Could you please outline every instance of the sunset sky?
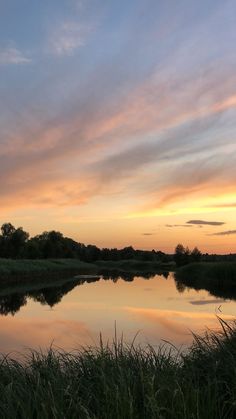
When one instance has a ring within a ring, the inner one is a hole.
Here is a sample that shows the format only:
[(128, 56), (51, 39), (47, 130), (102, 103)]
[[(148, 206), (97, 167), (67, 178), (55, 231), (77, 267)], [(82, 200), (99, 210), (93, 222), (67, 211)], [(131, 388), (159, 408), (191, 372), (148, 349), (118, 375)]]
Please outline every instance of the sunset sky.
[(120, 247), (131, 245), (136, 248), (155, 249), (171, 252), (179, 241), (190, 247), (197, 245), (203, 252), (218, 253), (236, 252), (236, 0), (135, 0), (131, 1), (99, 0), (42, 0), (38, 2), (30, 0), (2, 0), (0, 7), (0, 222), (10, 222), (16, 226), (22, 226), (33, 235), (53, 229), (86, 244), (95, 244), (101, 247)]

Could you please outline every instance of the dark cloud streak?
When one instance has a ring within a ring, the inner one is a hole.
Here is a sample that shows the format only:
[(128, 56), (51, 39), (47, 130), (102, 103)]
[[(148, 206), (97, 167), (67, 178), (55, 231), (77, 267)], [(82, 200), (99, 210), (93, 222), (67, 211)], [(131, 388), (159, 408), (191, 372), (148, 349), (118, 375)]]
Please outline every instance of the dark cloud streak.
[(216, 226), (220, 226), (225, 224), (225, 222), (215, 221), (196, 220), (190, 220), (186, 222), (187, 224), (194, 225), (201, 225)]
[(214, 233), (208, 234), (208, 236), (225, 236), (232, 235), (236, 235), (236, 230), (227, 230), (229, 231), (225, 231)]

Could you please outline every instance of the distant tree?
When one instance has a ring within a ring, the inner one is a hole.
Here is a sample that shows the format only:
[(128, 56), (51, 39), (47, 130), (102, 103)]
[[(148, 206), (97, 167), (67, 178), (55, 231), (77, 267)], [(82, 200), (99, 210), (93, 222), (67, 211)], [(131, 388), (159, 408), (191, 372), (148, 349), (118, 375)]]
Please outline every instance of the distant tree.
[(181, 266), (188, 264), (190, 261), (190, 251), (188, 247), (185, 248), (182, 244), (178, 244), (175, 249), (174, 260), (176, 264), (178, 267)]
[(25, 251), (24, 256), (25, 257), (29, 259), (41, 259), (43, 256), (40, 245), (39, 241), (34, 238), (31, 238), (27, 243), (25, 247)]
[(11, 245), (12, 251), (11, 257), (20, 257), (23, 255), (25, 246), (26, 243), (29, 238), (29, 234), (22, 229), (22, 227), (18, 227), (20, 228), (15, 229), (10, 238)]
[(182, 244), (178, 244), (175, 249), (174, 260), (177, 266), (183, 266), (185, 263), (185, 249), (183, 245)]
[(9, 238), (15, 231), (15, 227), (10, 223), (4, 223), (1, 228), (3, 238)]
[(100, 255), (100, 250), (97, 246), (93, 245), (89, 245), (86, 247), (85, 258), (87, 262), (93, 262), (99, 259)]
[(132, 246), (127, 246), (129, 247), (126, 247), (120, 250), (122, 260), (123, 259), (133, 259), (135, 255), (135, 251)]
[(17, 229), (10, 223), (6, 223), (2, 225), (1, 229), (2, 235), (0, 239), (0, 255), (1, 257), (12, 258), (17, 258), (23, 256), (24, 252), (25, 245), (29, 237), (29, 234), (22, 229), (22, 227), (17, 228)]
[(191, 255), (191, 260), (194, 262), (200, 262), (202, 258), (202, 254), (200, 250), (196, 247), (192, 250)]

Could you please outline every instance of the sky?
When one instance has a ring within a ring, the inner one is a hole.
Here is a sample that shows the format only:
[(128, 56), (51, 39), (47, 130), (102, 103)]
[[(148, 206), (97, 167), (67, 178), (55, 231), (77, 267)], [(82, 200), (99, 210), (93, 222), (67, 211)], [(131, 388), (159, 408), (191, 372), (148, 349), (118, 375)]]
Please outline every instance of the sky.
[(43, 0), (39, 2), (30, 0), (2, 0), (0, 7), (0, 223), (10, 222), (16, 226), (22, 226), (32, 235), (54, 229), (85, 244), (95, 244), (100, 247), (122, 247), (130, 245), (136, 248), (162, 250), (171, 253), (179, 242), (191, 248), (197, 245), (203, 252), (216, 253), (236, 252), (236, 49), (236, 2), (232, 0), (144, 0), (123, 1), (107, 0)]

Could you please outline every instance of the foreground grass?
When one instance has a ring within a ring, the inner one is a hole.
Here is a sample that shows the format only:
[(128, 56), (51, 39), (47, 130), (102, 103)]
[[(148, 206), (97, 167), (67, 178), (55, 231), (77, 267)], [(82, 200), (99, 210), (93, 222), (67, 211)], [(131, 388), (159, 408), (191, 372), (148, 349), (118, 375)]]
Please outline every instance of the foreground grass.
[(116, 341), (110, 346), (101, 345), (97, 348), (88, 348), (73, 354), (56, 352), (49, 350), (47, 354), (33, 352), (23, 364), (3, 357), (0, 366), (0, 410), (2, 419), (45, 419), (49, 418), (114, 419), (149, 419), (153, 418), (180, 419), (228, 419), (236, 417), (236, 331), (221, 320), (222, 334), (209, 334), (202, 338), (195, 337), (194, 343), (188, 354), (173, 353), (163, 346), (156, 352), (150, 347), (142, 349), (133, 345), (127, 346), (121, 341)]
[(236, 262), (215, 262), (213, 263), (207, 262), (203, 263), (194, 263), (184, 266), (180, 268), (176, 271), (175, 276), (177, 282), (181, 282), (187, 286), (192, 287), (196, 289), (204, 289), (208, 291), (212, 294), (218, 297), (229, 298), (236, 298)]

